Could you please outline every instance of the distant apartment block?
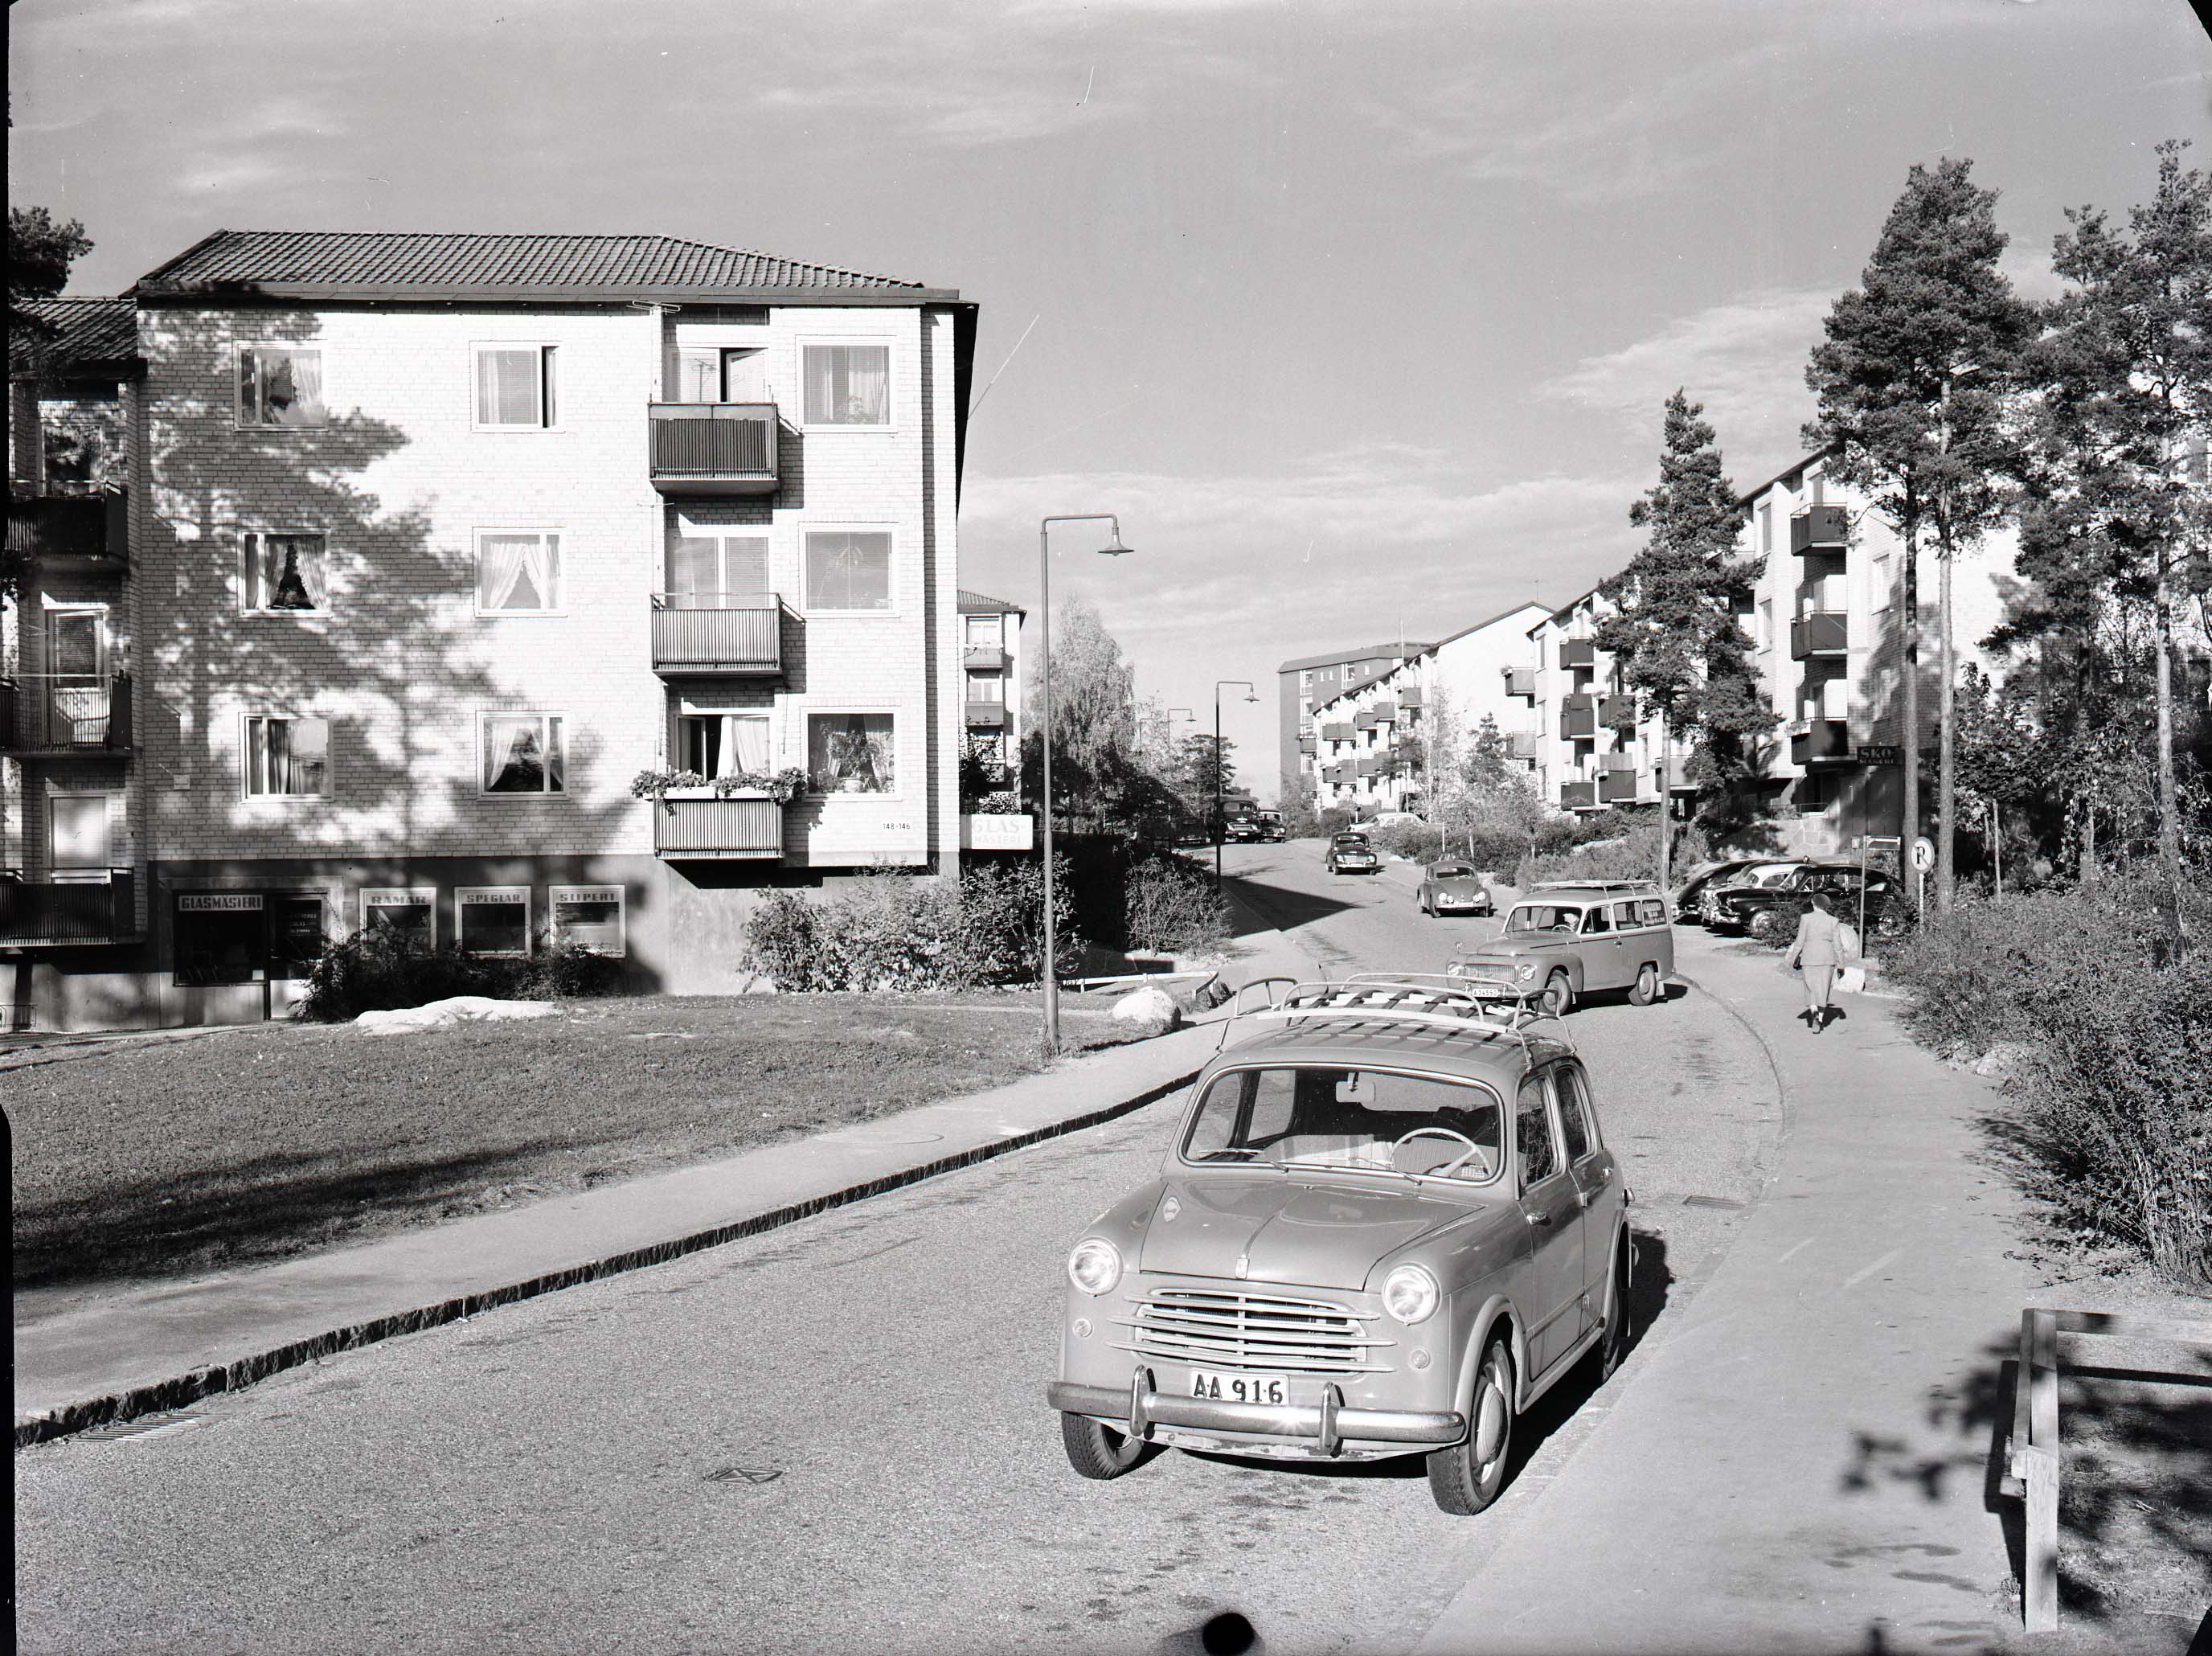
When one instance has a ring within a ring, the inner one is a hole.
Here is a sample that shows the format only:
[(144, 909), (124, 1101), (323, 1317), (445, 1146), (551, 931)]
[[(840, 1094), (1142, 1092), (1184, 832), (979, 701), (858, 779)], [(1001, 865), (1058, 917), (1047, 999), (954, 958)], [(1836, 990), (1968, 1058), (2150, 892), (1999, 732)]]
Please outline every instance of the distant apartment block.
[(1424, 642), (1404, 642), (1348, 651), (1313, 655), (1284, 662), (1279, 668), (1279, 769), (1280, 801), (1286, 805), (1297, 799), (1313, 800), (1317, 784), (1317, 740), (1313, 721), (1314, 709), (1381, 677), (1431, 647)]
[[(17, 886), (0, 919), (15, 1017), (46, 1025), (233, 1021), (283, 1009), (322, 938), (386, 926), (483, 953), (521, 953), (565, 941), (623, 958), (636, 987), (691, 992), (733, 985), (744, 920), (761, 890), (891, 865), (949, 873), (962, 847), (958, 770), (979, 695), (957, 598), (957, 509), (975, 311), (952, 291), (662, 237), (218, 232), (148, 275), (121, 301), (81, 301), (60, 349), (11, 366), (11, 539), (34, 550), (33, 580), (8, 618), (6, 855)], [(95, 481), (64, 439), (112, 425), (114, 460)], [(703, 784), (635, 798), (633, 776), (696, 772)], [(762, 784), (793, 770), (805, 781), (787, 805)]]
[(979, 809), (964, 809), (962, 829), (962, 848), (969, 851), (1029, 850), (1035, 841), (1033, 819), (1018, 812), (1021, 727), (1022, 631), (1027, 612), (1006, 600), (964, 589), (958, 591), (963, 673), (963, 788), (980, 795)]

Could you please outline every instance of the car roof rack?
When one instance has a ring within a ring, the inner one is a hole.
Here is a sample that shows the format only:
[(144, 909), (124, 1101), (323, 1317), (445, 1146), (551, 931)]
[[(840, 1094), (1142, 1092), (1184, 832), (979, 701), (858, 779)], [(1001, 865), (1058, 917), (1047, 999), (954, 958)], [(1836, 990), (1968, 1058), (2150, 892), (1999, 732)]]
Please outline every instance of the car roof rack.
[[(1336, 1020), (1446, 1030), (1480, 1040), (1512, 1040), (1531, 1053), (1528, 1029), (1539, 1020), (1551, 1020), (1523, 998), (1504, 1000), (1480, 995), (1463, 981), (1443, 973), (1365, 972), (1343, 979), (1297, 982), (1267, 1006), (1248, 1009), (1232, 1005), (1216, 1051), (1225, 1049), (1230, 1026), (1252, 1020), (1297, 1024), (1316, 1020)], [(1572, 1049), (1561, 1035), (1553, 1038)]]
[(1649, 880), (1565, 880), (1538, 882), (1529, 889), (1535, 891), (1558, 890), (1571, 888), (1602, 891), (1658, 891), (1656, 881)]

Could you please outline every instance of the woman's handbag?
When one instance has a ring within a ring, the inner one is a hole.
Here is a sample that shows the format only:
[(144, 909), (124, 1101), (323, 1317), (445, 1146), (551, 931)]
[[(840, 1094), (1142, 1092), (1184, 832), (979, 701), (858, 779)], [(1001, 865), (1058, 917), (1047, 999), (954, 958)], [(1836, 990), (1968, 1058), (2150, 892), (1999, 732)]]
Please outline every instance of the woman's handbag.
[(1841, 966), (1837, 972), (1835, 986), (1838, 991), (1855, 994), (1865, 992), (1866, 977), (1864, 965), (1856, 963)]

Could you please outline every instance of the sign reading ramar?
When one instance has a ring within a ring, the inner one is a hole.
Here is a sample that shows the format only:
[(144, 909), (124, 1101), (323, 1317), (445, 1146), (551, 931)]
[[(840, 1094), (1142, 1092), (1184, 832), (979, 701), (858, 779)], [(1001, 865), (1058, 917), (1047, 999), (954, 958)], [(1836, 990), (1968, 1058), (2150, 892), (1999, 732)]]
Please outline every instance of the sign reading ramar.
[(1863, 743), (1855, 746), (1855, 757), (1859, 764), (1873, 766), (1900, 766), (1903, 762), (1903, 750), (1901, 745)]

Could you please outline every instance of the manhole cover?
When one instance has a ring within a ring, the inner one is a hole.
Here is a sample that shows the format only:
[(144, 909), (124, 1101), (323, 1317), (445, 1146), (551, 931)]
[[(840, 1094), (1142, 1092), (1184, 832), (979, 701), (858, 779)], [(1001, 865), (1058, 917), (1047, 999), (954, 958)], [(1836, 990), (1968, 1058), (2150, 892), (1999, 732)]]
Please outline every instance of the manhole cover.
[(720, 1483), (743, 1483), (756, 1486), (765, 1485), (781, 1478), (784, 1470), (777, 1468), (732, 1465), (720, 1468), (704, 1475), (702, 1481)]

